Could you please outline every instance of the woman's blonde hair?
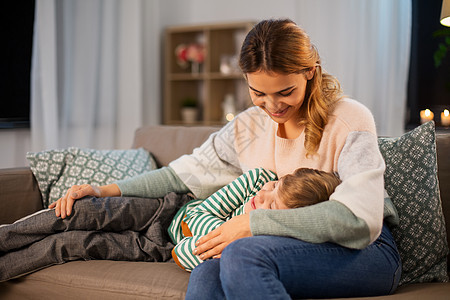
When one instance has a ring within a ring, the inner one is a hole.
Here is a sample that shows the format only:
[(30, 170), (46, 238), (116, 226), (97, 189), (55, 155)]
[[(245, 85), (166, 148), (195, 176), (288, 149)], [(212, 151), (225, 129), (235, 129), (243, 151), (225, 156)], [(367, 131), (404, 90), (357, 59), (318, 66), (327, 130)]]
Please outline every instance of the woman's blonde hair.
[(315, 204), (324, 201), (328, 200), (330, 196), (341, 182), (341, 180), (334, 174), (314, 169), (304, 168), (299, 168), (292, 174), (286, 175), (279, 180), (278, 196), (279, 196), (281, 200), (287, 207), (292, 208), (302, 207)]
[(320, 57), (316, 48), (311, 42), (307, 33), (289, 19), (265, 20), (257, 24), (247, 35), (242, 45), (239, 64), (242, 71), (246, 74), (260, 71), (287, 75), (304, 73), (314, 69), (314, 74), (307, 84), (304, 102), (301, 107), (302, 117), (299, 122), (305, 126), (305, 141), (304, 145), (308, 155), (316, 153), (321, 140), (324, 128), (327, 123), (331, 107), (341, 97), (342, 91), (338, 80), (333, 76), (322, 71)]

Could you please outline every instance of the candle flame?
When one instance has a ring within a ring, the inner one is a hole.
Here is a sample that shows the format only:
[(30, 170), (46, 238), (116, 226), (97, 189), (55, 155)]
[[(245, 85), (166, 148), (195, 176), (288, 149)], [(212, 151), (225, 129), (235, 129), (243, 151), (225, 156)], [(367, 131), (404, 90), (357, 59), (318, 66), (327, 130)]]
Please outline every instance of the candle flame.
[(425, 116), (428, 117), (431, 115), (431, 111), (428, 109), (426, 109), (425, 112)]
[(232, 121), (234, 118), (234, 114), (230, 113), (226, 114), (226, 117), (225, 117), (228, 122)]
[(448, 109), (445, 109), (444, 112), (444, 116), (447, 117), (450, 115), (450, 113)]

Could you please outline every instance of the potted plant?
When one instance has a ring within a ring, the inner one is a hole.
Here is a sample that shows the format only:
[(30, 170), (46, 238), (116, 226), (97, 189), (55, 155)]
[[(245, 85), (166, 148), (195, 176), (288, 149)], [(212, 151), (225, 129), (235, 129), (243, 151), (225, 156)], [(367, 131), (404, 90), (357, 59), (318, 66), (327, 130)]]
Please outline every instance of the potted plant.
[(195, 123), (197, 119), (198, 111), (197, 105), (197, 101), (196, 99), (191, 97), (186, 97), (182, 102), (181, 114), (183, 122), (189, 124)]

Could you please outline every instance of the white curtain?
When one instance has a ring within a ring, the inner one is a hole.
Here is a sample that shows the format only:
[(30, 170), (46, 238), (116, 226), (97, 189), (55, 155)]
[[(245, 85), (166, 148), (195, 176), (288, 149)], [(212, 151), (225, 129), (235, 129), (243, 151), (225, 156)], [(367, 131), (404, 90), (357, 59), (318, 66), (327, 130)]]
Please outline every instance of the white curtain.
[[(126, 0), (36, 0), (35, 37), (33, 55), (32, 82), (32, 151), (75, 145), (100, 149), (111, 148), (128, 148), (131, 144), (134, 130), (143, 124), (158, 124), (161, 88), (160, 59), (160, 30), (166, 25), (182, 23), (223, 22), (237, 20), (288, 17), (294, 20), (308, 32), (319, 50), (325, 69), (339, 78), (346, 94), (365, 104), (373, 112), (379, 135), (397, 136), (403, 133), (409, 61), (411, 22), (411, 0), (284, 0), (280, 1), (262, 0), (215, 2), (204, 0), (175, 1), (183, 7), (191, 7), (187, 10), (164, 1)], [(237, 6), (241, 9), (224, 9)]]
[(117, 0), (36, 0), (36, 10), (32, 73), (32, 105), (31, 130), (32, 150), (37, 151), (53, 148), (64, 148), (70, 146), (88, 147), (99, 149), (126, 148), (131, 147), (133, 131), (143, 124), (143, 95), (143, 72), (142, 13), (143, 5), (142, 0), (121, 1)]
[(409, 70), (411, 26), (412, 22), (411, 0), (339, 0), (335, 1), (321, 0), (302, 0), (298, 1), (296, 22), (306, 30), (318, 48), (325, 69), (330, 73), (338, 77), (347, 95), (365, 104), (371, 110), (374, 115), (379, 135), (392, 136), (398, 136), (404, 132), (408, 74)]

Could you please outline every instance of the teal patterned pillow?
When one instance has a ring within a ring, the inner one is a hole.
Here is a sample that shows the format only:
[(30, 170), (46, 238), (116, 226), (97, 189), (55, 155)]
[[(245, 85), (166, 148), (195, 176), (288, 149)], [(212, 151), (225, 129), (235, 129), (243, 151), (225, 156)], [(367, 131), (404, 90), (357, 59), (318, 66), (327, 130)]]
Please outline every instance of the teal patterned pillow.
[(379, 138), (379, 146), (386, 163), (385, 180), (386, 189), (398, 211), (399, 217), (399, 225), (391, 229), (397, 244), (402, 261), (403, 269), (400, 285), (419, 282), (448, 282), (447, 263), (448, 245), (446, 239), (446, 229), (442, 209), (437, 174), (437, 165), (434, 122), (428, 122), (397, 138)]
[(104, 150), (84, 149), (72, 147), (67, 149), (59, 149), (33, 153), (27, 153), (27, 157), (32, 171), (38, 183), (42, 195), (44, 207), (57, 200), (73, 185), (85, 184), (87, 183), (99, 186), (111, 183), (115, 181), (128, 178), (156, 168), (156, 163), (152, 156), (144, 148), (125, 150)]

